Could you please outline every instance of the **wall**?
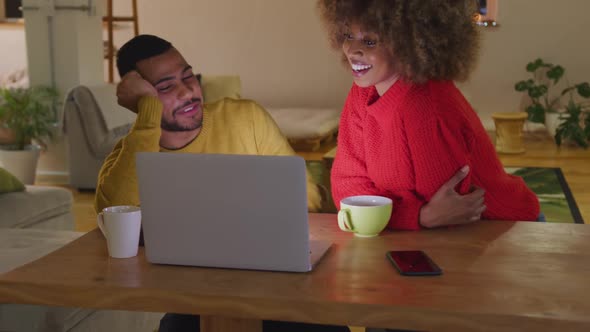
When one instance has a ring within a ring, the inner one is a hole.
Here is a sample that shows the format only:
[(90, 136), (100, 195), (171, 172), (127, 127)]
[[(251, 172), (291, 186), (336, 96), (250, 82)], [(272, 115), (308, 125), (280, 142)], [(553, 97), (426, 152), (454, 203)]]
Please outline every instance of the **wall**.
[(515, 111), (521, 103), (522, 95), (514, 91), (514, 85), (518, 80), (531, 78), (525, 69), (527, 63), (539, 57), (547, 61), (560, 64), (565, 67), (568, 80), (573, 83), (590, 80), (590, 65), (588, 61), (590, 50), (590, 39), (586, 36), (587, 26), (587, 17), (590, 10), (590, 1), (584, 0), (499, 0), (498, 20), (501, 26), (496, 29), (484, 29), (481, 57), (477, 68), (470, 80), (461, 86), (486, 123), (490, 124), (489, 117), (493, 111)]
[[(330, 50), (315, 11), (315, 0), (250, 0), (246, 1), (226, 0), (178, 0), (170, 1), (138, 0), (140, 32), (157, 34), (172, 41), (182, 52), (198, 71), (208, 74), (240, 74), (245, 97), (255, 99), (268, 106), (295, 105), (308, 105), (341, 107), (351, 83), (350, 75), (339, 65), (338, 56)], [(539, 57), (565, 66), (570, 82), (590, 81), (590, 67), (587, 63), (590, 43), (583, 35), (586, 30), (587, 15), (590, 11), (590, 0), (500, 0), (498, 18), (501, 28), (483, 30), (483, 44), (479, 65), (469, 81), (459, 85), (487, 125), (491, 129), (490, 114), (495, 111), (515, 111), (520, 104), (522, 96), (513, 90), (514, 82), (528, 77), (524, 69), (527, 62)], [(131, 35), (129, 29), (121, 25), (115, 37), (118, 47)], [(116, 13), (122, 15), (129, 10), (129, 1), (116, 1)], [(43, 170), (63, 170), (65, 163), (45, 164)], [(18, 59), (19, 55), (11, 53), (11, 58)]]
[[(206, 73), (237, 73), (242, 77), (245, 95), (267, 105), (312, 105), (340, 107), (351, 83), (348, 73), (339, 65), (337, 56), (329, 50), (315, 10), (315, 0), (254, 0), (246, 1), (224, 0), (176, 0), (173, 4), (144, 0), (139, 3), (140, 30), (145, 33), (155, 33), (172, 41), (198, 69)], [(584, 37), (590, 1), (584, 0), (499, 0), (498, 20), (502, 27), (495, 29), (483, 29), (483, 40), (480, 64), (468, 82), (461, 84), (461, 88), (488, 125), (490, 113), (497, 111), (515, 111), (520, 104), (521, 96), (512, 89), (516, 81), (528, 77), (524, 69), (526, 63), (540, 56), (565, 66), (570, 81), (590, 80), (590, 67), (587, 63), (590, 41)]]
[(22, 69), (27, 67), (27, 55), (25, 43), (25, 34), (23, 25), (9, 24), (6, 25), (0, 24), (0, 41), (2, 44), (0, 67), (0, 76), (3, 76), (13, 71)]
[(224, 0), (176, 0), (172, 6), (167, 2), (139, 1), (140, 30), (144, 33), (157, 34), (173, 42), (197, 71), (207, 74), (219, 74), (238, 73), (242, 79), (244, 96), (258, 100), (265, 105), (308, 105), (340, 107), (351, 83), (349, 76), (338, 62), (338, 57), (329, 50), (315, 10), (315, 0), (252, 0), (246, 1)]

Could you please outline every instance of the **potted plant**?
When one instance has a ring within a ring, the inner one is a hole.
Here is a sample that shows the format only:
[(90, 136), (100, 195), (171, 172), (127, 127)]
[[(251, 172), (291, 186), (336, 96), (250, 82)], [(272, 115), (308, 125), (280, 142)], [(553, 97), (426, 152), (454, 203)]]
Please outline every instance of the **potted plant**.
[[(565, 139), (575, 143), (581, 147), (588, 148), (588, 143), (590, 140), (590, 115), (587, 113), (590, 108), (589, 104), (579, 103), (575, 103), (571, 98), (566, 107), (567, 116), (562, 117), (562, 121), (556, 130), (555, 139), (557, 145), (560, 146)], [(584, 124), (584, 128), (579, 124), (583, 122)]]
[(48, 139), (52, 138), (56, 119), (53, 107), (58, 95), (55, 89), (47, 87), (32, 87), (28, 88), (0, 88), (0, 126), (10, 132), (13, 138), (11, 142), (0, 145), (0, 164), (26, 184), (34, 184), (36, 169), (39, 154), (42, 146), (46, 146)]
[[(533, 78), (517, 82), (515, 86), (515, 90), (521, 92), (526, 92), (532, 103), (526, 109), (529, 122), (544, 123), (558, 145), (565, 139), (573, 141), (582, 146), (580, 139), (573, 139), (580, 136), (574, 133), (585, 132), (581, 125), (588, 108), (587, 104), (579, 101), (579, 98), (590, 98), (590, 86), (588, 82), (579, 83), (572, 85), (566, 80), (566, 86), (557, 94), (553, 91), (561, 80), (565, 75), (565, 70), (562, 66), (544, 62), (541, 58), (527, 64), (526, 71), (532, 74)], [(566, 121), (568, 122), (567, 128), (558, 132), (558, 127), (561, 127)], [(563, 97), (569, 96), (569, 100), (564, 104)], [(576, 113), (579, 107), (580, 113)], [(573, 116), (572, 120), (566, 120)], [(578, 127), (574, 130), (574, 124)]]

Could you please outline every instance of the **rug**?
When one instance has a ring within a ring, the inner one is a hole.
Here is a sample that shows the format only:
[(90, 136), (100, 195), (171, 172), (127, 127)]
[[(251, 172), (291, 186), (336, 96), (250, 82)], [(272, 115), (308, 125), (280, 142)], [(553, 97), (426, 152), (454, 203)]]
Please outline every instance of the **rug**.
[(527, 185), (537, 196), (541, 206), (541, 210), (545, 215), (548, 222), (569, 223), (584, 223), (576, 202), (573, 196), (565, 178), (560, 168), (547, 168), (525, 167), (520, 168), (512, 167), (505, 167), (507, 173), (522, 177)]
[[(547, 222), (568, 223), (584, 223), (583, 219), (565, 178), (560, 168), (515, 167), (506, 167), (507, 173), (522, 177), (529, 188), (538, 196), (542, 211), (545, 215)], [(328, 198), (322, 207), (322, 212), (331, 213), (337, 212), (330, 193), (330, 184), (328, 171), (322, 161), (307, 161), (308, 167), (315, 182), (327, 188)]]

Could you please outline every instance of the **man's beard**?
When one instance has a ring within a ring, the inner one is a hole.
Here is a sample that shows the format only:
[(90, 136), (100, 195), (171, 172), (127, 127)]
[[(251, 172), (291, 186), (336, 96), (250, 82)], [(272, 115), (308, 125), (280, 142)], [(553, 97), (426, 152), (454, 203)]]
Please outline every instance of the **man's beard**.
[(168, 121), (162, 117), (161, 122), (161, 129), (172, 132), (177, 132), (192, 131), (197, 129), (201, 127), (203, 122), (202, 115), (201, 111), (201, 119), (193, 119), (194, 121), (192, 124), (184, 125), (179, 124), (176, 120), (175, 117), (176, 112), (180, 111), (192, 103), (199, 103), (198, 107), (202, 108), (201, 99), (199, 98), (195, 98), (188, 102), (183, 106), (179, 107), (173, 111), (173, 121)]
[(162, 119), (161, 124), (161, 129), (166, 131), (175, 132), (193, 131), (201, 127), (202, 125), (202, 118), (200, 119), (195, 119), (194, 123), (186, 125), (182, 125), (175, 121), (167, 121), (164, 119)]

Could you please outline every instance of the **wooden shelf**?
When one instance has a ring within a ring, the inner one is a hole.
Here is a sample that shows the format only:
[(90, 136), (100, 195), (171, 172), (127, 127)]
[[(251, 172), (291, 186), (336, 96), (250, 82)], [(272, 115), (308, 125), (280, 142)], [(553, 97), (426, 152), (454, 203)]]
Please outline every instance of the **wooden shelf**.
[(20, 19), (14, 20), (10, 19), (12, 20), (8, 20), (0, 21), (0, 29), (5, 28), (6, 28), (13, 29), (11, 28), (23, 29), (24, 27), (24, 19)]
[(131, 0), (132, 10), (132, 16), (117, 16), (113, 15), (113, 0), (107, 0), (107, 15), (103, 18), (103, 22), (107, 26), (108, 36), (105, 55), (104, 57), (108, 60), (108, 77), (109, 83), (114, 82), (114, 62), (115, 48), (113, 42), (113, 32), (115, 28), (115, 22), (129, 22), (133, 23), (134, 34), (136, 37), (139, 33), (138, 28), (137, 4), (137, 0)]

